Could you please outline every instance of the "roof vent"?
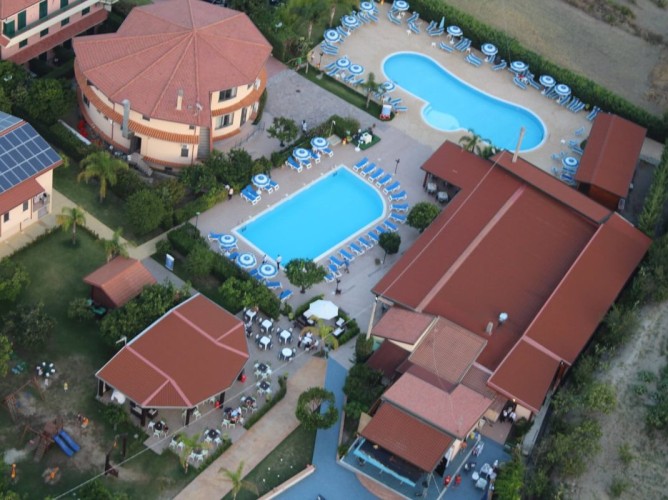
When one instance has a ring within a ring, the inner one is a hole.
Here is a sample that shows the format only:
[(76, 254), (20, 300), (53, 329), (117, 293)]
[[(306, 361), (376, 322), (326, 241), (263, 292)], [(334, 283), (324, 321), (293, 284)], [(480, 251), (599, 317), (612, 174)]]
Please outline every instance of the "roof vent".
[(486, 334), (491, 335), (493, 331), (494, 323), (491, 321), (487, 323), (485, 330)]
[(177, 94), (177, 98), (176, 109), (180, 111), (182, 108), (183, 95), (184, 93), (183, 89), (179, 89)]
[(502, 326), (508, 319), (509, 317), (508, 313), (504, 312), (502, 312), (499, 314), (498, 321), (498, 326)]

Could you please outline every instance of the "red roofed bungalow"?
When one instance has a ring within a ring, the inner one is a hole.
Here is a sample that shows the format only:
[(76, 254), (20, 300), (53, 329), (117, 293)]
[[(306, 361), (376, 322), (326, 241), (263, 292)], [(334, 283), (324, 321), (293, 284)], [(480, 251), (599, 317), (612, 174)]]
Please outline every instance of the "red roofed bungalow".
[(141, 292), (145, 286), (155, 284), (156, 280), (141, 262), (137, 260), (118, 256), (105, 264), (84, 278), (84, 282), (91, 286), (91, 299), (96, 303), (108, 308), (117, 308), (122, 306)]
[(645, 139), (646, 129), (634, 123), (615, 115), (606, 113), (599, 113), (596, 117), (592, 128), (581, 160), (575, 178), (579, 183), (578, 189), (611, 210), (621, 209), (620, 202), (626, 199), (637, 165), (642, 146)]
[(98, 397), (102, 397), (107, 390), (116, 390), (131, 400), (131, 407), (140, 415), (142, 427), (150, 409), (186, 409), (186, 425), (196, 406), (212, 398), (217, 398), (221, 405), (225, 398), (225, 392), (239, 376), (249, 357), (243, 323), (237, 318), (199, 293), (175, 307), (133, 339), (96, 373), (98, 381)]
[[(383, 409), (388, 403), (452, 437), (445, 458), (454, 457), (464, 436), (476, 428), (482, 415), (495, 421), (506, 401), (511, 400), (518, 417), (532, 418), (589, 341), (593, 333), (647, 251), (651, 241), (624, 218), (520, 158), (514, 162), (510, 153), (503, 151), (489, 161), (467, 152), (454, 143), (445, 142), (422, 167), (427, 172), (426, 182), (460, 189), (443, 211), (372, 290), (379, 300), (395, 309), (403, 309), (422, 321), (399, 322), (397, 331), (383, 317), (370, 333), (412, 352), (396, 371), (403, 373), (381, 398)], [(367, 428), (374, 428), (375, 414)]]

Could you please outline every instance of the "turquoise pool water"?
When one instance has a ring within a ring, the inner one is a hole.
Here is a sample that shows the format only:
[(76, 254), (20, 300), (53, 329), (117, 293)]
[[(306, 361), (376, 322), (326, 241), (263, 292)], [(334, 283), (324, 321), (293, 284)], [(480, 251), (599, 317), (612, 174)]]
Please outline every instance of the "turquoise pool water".
[[(253, 220), (234, 229), (235, 233), (249, 242), (258, 251), (260, 259), (264, 253), (274, 259), (280, 254), (284, 265), (294, 258), (307, 258), (317, 260), (338, 249), (341, 244), (363, 228), (381, 218), (384, 212), (384, 200), (376, 189), (346, 168), (340, 167), (329, 174), (275, 206), (268, 209)], [(273, 197), (280, 196), (281, 191), (264, 196)]]
[[(492, 96), (470, 85), (456, 77), (435, 61), (428, 57), (417, 53), (404, 52), (391, 55), (385, 59), (383, 67), (386, 77), (426, 103), (422, 110), (423, 119), (433, 128), (444, 131), (471, 130), (483, 138), (491, 141), (495, 146), (514, 151), (519, 135), (520, 128), (524, 126), (526, 130), (521, 149), (525, 151), (533, 149), (542, 143), (546, 135), (545, 127), (540, 118), (528, 109)], [(496, 75), (485, 64), (478, 70), (481, 78), (492, 78)]]

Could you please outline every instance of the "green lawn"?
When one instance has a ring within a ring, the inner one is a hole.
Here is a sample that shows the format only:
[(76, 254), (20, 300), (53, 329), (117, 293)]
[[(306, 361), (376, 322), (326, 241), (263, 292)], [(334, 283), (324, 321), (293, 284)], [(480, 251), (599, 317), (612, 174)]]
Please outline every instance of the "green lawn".
[[(305, 430), (301, 425), (294, 431), (246, 476), (245, 480), (255, 484), (258, 488), (260, 496), (274, 488), (304, 469), (307, 465), (312, 463), (313, 452), (315, 443), (316, 431)], [(243, 490), (237, 495), (237, 500), (250, 500), (258, 498), (256, 494)], [(233, 496), (229, 492), (222, 500), (232, 500)]]

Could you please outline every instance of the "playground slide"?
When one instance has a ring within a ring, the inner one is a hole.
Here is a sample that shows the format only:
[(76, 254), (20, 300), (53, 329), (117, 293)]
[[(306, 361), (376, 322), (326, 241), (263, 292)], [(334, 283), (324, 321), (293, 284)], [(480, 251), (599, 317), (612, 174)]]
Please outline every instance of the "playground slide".
[(59, 433), (58, 435), (53, 436), (53, 438), (56, 443), (67, 456), (70, 457), (74, 454), (74, 452), (66, 443), (61, 437)]
[(64, 429), (62, 429), (59, 434), (59, 435), (66, 443), (75, 453), (79, 451), (80, 447), (71, 437)]

